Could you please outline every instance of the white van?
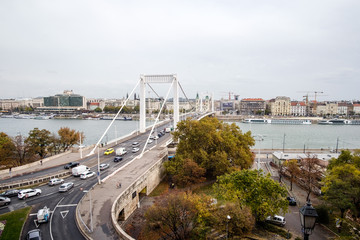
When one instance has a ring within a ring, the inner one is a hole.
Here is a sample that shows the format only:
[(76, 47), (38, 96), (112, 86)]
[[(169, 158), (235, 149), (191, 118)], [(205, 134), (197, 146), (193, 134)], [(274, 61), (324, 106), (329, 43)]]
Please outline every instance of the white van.
[(90, 168), (84, 165), (79, 165), (81, 166), (78, 166), (72, 169), (72, 175), (75, 176), (79, 176), (83, 173), (90, 170)]
[(122, 147), (121, 148), (117, 148), (116, 151), (116, 155), (121, 156), (127, 153), (126, 149)]
[(285, 218), (285, 217), (277, 215), (273, 215), (275, 216), (268, 216), (266, 219), (267, 222), (271, 223), (276, 225), (285, 226), (286, 223)]

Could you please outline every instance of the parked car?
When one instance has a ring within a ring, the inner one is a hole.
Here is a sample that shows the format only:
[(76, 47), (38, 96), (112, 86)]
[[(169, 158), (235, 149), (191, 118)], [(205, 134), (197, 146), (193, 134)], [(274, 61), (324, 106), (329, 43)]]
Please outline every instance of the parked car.
[(80, 175), (81, 180), (82, 179), (86, 179), (91, 177), (95, 175), (95, 172), (91, 171), (88, 171), (83, 173)]
[(160, 139), (159, 138), (156, 134), (154, 137), (154, 140)]
[(104, 153), (104, 155), (109, 155), (113, 153), (114, 153), (115, 150), (112, 148), (108, 148)]
[(99, 168), (101, 169), (99, 170), (104, 170), (108, 168), (109, 168), (110, 165), (106, 163), (102, 163), (104, 164), (100, 164)]
[(74, 185), (74, 183), (72, 182), (66, 182), (68, 183), (63, 183), (59, 188), (59, 192), (66, 192), (71, 189)]
[(289, 200), (289, 205), (294, 206), (298, 205), (297, 204), (296, 199), (293, 197), (287, 197), (288, 202)]
[(286, 223), (285, 218), (285, 217), (277, 215), (273, 215), (275, 216), (268, 216), (266, 219), (267, 222), (277, 225), (281, 226), (285, 226)]
[(123, 158), (120, 156), (116, 156), (113, 161), (116, 162), (118, 162), (122, 160)]
[(26, 239), (29, 240), (42, 240), (42, 234), (40, 229), (36, 229), (29, 231), (26, 236)]
[(51, 178), (48, 184), (50, 186), (54, 186), (55, 185), (64, 183), (64, 180), (62, 179), (57, 178), (53, 178), (52, 180)]
[(0, 196), (7, 197), (13, 197), (18, 195), (18, 192), (21, 190), (15, 189), (10, 189), (12, 190), (8, 190), (0, 194)]
[(7, 205), (11, 203), (11, 199), (7, 197), (0, 197), (0, 206), (2, 206)]
[(37, 196), (41, 194), (41, 189), (26, 189), (19, 191), (18, 196), (19, 199), (25, 199), (29, 197), (36, 196)]
[(150, 139), (148, 140), (148, 144), (150, 144), (154, 141), (151, 139)]
[(132, 146), (135, 147), (139, 146), (140, 143), (138, 142), (134, 142), (133, 141)]
[(140, 149), (138, 147), (134, 147), (132, 150), (133, 153), (135, 153), (139, 151)]
[(75, 167), (79, 165), (79, 162), (71, 162), (67, 163), (64, 167), (66, 169), (74, 168)]

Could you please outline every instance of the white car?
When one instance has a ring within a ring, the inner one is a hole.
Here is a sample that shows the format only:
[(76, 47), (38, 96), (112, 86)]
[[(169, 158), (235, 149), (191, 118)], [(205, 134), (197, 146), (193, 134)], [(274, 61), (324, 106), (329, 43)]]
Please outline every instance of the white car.
[(139, 151), (140, 149), (137, 147), (136, 147), (132, 149), (132, 152), (135, 153)]
[(277, 225), (281, 226), (285, 226), (286, 223), (285, 218), (285, 217), (277, 215), (273, 215), (275, 216), (269, 216), (266, 218), (266, 222), (267, 222)]
[(148, 144), (150, 144), (154, 141), (151, 139), (150, 139), (148, 140)]
[(54, 179), (50, 179), (49, 183), (47, 184), (50, 186), (54, 186), (55, 185), (64, 183), (64, 180), (63, 179), (55, 178)]
[(41, 193), (41, 189), (23, 189), (25, 190), (21, 190), (18, 194), (18, 198), (21, 199), (25, 199), (29, 197), (36, 196), (40, 195)]
[(74, 183), (72, 182), (66, 182), (68, 183), (63, 183), (59, 188), (59, 192), (66, 192), (74, 186)]
[(109, 168), (110, 165), (106, 163), (102, 163), (104, 164), (100, 164), (99, 168), (101, 169), (99, 170), (104, 170), (108, 168)]
[(95, 175), (95, 172), (89, 171), (87, 171), (85, 172), (80, 175), (81, 180), (82, 179), (86, 179)]

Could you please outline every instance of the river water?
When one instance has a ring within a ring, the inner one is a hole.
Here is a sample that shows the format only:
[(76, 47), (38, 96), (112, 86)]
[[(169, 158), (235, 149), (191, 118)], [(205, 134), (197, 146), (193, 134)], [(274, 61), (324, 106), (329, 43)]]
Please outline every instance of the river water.
[[(336, 149), (337, 143), (339, 149), (360, 149), (360, 125), (340, 125), (336, 126), (311, 124), (313, 125), (290, 125), (268, 124), (248, 124), (239, 122), (235, 122), (243, 132), (251, 131), (253, 136), (258, 139), (254, 148), (269, 149), (299, 149), (315, 149)], [(4, 132), (10, 136), (15, 136), (20, 134), (28, 136), (29, 131), (36, 127), (40, 129), (46, 129), (55, 134), (62, 127), (68, 127), (84, 133), (85, 137), (84, 144), (89, 145), (96, 143), (110, 123), (110, 120), (88, 120), (66, 119), (51, 119), (47, 120), (25, 119), (18, 119), (0, 118), (0, 132)], [(113, 125), (109, 130), (102, 142), (107, 142), (113, 139), (127, 134), (133, 131), (138, 130), (139, 126), (139, 121), (115, 121)], [(145, 124), (150, 125), (150, 121)]]

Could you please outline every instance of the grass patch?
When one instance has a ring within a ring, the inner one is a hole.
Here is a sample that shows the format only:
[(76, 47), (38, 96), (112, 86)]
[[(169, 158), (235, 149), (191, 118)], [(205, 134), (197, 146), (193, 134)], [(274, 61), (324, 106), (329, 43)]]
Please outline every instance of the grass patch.
[(31, 208), (32, 207), (27, 207), (25, 208), (19, 209), (11, 212), (0, 215), (0, 221), (6, 220), (6, 224), (4, 229), (1, 235), (0, 240), (7, 240), (20, 239), (21, 230), (23, 225), (26, 220)]
[(149, 194), (149, 197), (153, 197), (160, 196), (167, 193), (169, 189), (169, 185), (167, 181), (168, 180), (165, 180), (161, 181), (157, 187)]

